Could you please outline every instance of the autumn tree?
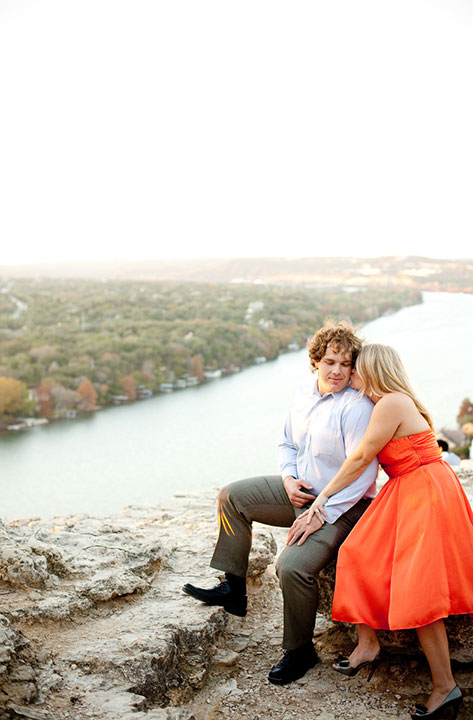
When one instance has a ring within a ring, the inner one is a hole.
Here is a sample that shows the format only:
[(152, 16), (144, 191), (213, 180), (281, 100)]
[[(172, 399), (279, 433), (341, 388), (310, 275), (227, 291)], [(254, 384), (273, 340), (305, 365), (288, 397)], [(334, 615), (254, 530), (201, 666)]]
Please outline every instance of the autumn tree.
[(459, 410), (457, 417), (457, 421), (460, 426), (464, 425), (465, 423), (473, 421), (473, 404), (469, 398), (465, 398), (462, 403)]
[(193, 376), (197, 377), (200, 382), (204, 379), (204, 374), (203, 361), (202, 356), (199, 354), (193, 356), (191, 362), (191, 371)]
[(137, 384), (135, 379), (132, 375), (128, 375), (121, 378), (120, 377), (119, 384), (123, 392), (128, 398), (130, 400), (135, 400), (137, 396), (136, 388)]
[(40, 417), (51, 418), (53, 417), (53, 403), (51, 393), (51, 388), (50, 384), (42, 382), (37, 388), (36, 391), (38, 412)]
[(96, 409), (97, 393), (92, 383), (88, 378), (83, 379), (78, 388), (77, 391), (81, 398), (80, 408), (88, 412)]
[(0, 415), (7, 414), (14, 414), (20, 411), (24, 406), (28, 396), (28, 392), (25, 384), (22, 382), (13, 378), (7, 377), (0, 377)]

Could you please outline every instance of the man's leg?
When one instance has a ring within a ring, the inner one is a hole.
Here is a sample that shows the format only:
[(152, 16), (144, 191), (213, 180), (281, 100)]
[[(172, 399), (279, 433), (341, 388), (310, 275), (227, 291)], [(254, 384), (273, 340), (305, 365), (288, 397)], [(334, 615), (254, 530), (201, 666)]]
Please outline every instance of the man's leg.
[(233, 482), (221, 489), (218, 498), (218, 510), (219, 536), (210, 565), (214, 568), (242, 577), (246, 577), (252, 538), (252, 525), (254, 521), (265, 524), (283, 527), (290, 527), (295, 519), (295, 509), (291, 504), (285, 490), (281, 476), (262, 476)]
[(286, 684), (303, 676), (305, 672), (316, 664), (317, 658), (312, 641), (319, 599), (317, 574), (335, 558), (339, 547), (368, 506), (370, 500), (362, 500), (332, 524), (326, 523), (316, 532), (309, 536), (301, 546), (296, 544), (285, 548), (279, 557), (277, 565), (277, 571), (283, 596), (284, 608), (284, 625), (283, 646), (286, 651), (280, 662), (272, 668), (268, 678), (274, 684)]
[(295, 510), (288, 498), (280, 476), (263, 476), (234, 482), (224, 487), (219, 493), (218, 502), (219, 536), (210, 567), (225, 571), (225, 581), (210, 589), (200, 588), (188, 583), (183, 587), (184, 592), (207, 604), (223, 606), (228, 612), (240, 616), (245, 616), (247, 603), (246, 592), (246, 577), (252, 538), (252, 522), (256, 521), (267, 524), (290, 527), (295, 518)]
[(360, 500), (357, 504), (341, 516), (334, 524), (326, 523), (317, 531), (309, 536), (301, 546), (295, 544), (284, 549), (278, 559), (277, 572), (284, 600), (284, 628), (283, 647), (291, 651), (312, 640), (319, 599), (319, 595), (317, 579), (318, 573), (336, 557), (339, 547), (369, 505), (370, 500)]

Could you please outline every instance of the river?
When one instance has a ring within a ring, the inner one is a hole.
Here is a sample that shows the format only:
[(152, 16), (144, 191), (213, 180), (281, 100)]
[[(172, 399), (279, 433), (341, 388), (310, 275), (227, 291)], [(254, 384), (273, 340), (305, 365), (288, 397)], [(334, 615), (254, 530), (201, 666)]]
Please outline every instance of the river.
[[(118, 512), (128, 504), (154, 504), (170, 498), (174, 492), (219, 486), (228, 481), (262, 473), (277, 473), (277, 445), (293, 389), (309, 375), (306, 350), (280, 356), (276, 361), (253, 367), (239, 374), (167, 395), (162, 395), (127, 406), (109, 408), (79, 420), (58, 422), (24, 431), (0, 436), (2, 475), (2, 499), (0, 517), (10, 520), (21, 517), (46, 517), (77, 513), (100, 514)], [(456, 427), (455, 418), (464, 396), (473, 398), (473, 294), (424, 293), (424, 303), (375, 320), (364, 327), (361, 333), (367, 341), (390, 343), (401, 353), (417, 391), (433, 415), (436, 427)]]

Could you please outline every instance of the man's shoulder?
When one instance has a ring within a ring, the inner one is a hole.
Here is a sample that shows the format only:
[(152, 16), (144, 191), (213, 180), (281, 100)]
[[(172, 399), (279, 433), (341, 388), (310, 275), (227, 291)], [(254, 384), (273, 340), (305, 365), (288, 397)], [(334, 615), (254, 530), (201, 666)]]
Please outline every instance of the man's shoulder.
[(348, 413), (371, 413), (374, 407), (374, 405), (366, 395), (362, 395), (356, 390), (350, 387), (348, 387), (336, 395), (340, 395), (339, 401), (343, 406), (344, 411)]

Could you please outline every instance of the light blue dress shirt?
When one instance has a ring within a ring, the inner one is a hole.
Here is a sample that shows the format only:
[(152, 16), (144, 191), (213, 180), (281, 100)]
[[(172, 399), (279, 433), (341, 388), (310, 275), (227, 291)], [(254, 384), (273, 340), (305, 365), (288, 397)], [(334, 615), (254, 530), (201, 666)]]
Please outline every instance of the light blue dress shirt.
[[(357, 391), (349, 387), (339, 392), (320, 395), (317, 382), (310, 381), (298, 389), (292, 399), (279, 448), (280, 471), (283, 478), (289, 475), (307, 481), (318, 494), (334, 476), (344, 461), (357, 447), (367, 428), (374, 405), (366, 396), (360, 397)], [(378, 471), (378, 462), (376, 457), (358, 479), (342, 490), (330, 497), (324, 507), (328, 517), (328, 522), (332, 523), (362, 498), (373, 498), (376, 493), (376, 479)]]

